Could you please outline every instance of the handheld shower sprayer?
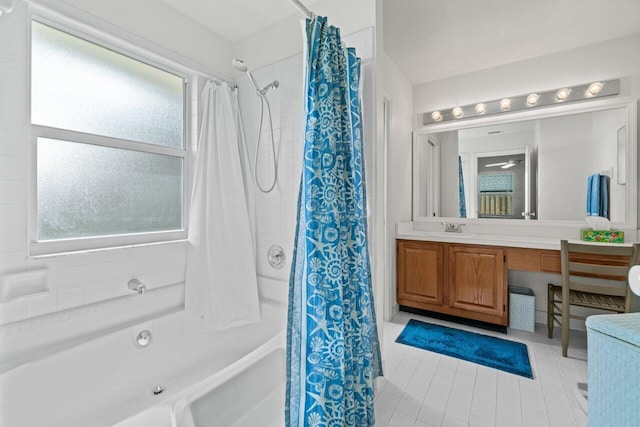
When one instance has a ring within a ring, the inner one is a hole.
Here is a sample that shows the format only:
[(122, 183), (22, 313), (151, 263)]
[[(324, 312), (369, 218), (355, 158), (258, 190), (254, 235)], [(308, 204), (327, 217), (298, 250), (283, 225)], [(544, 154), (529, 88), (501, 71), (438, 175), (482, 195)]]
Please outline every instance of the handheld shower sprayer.
[[(239, 59), (233, 59), (232, 64), (234, 68), (240, 72), (246, 73), (249, 79), (256, 91), (261, 103), (261, 110), (260, 119), (254, 158), (254, 166), (253, 171), (254, 179), (259, 190), (264, 193), (268, 193), (274, 189), (277, 183), (278, 167), (278, 154), (276, 151), (272, 116), (269, 101), (266, 95), (269, 89), (277, 89), (280, 83), (276, 80), (261, 88), (260, 88), (251, 72), (243, 61)], [(260, 143), (264, 118), (265, 103), (266, 105), (270, 123), (269, 129), (271, 154), (273, 165), (273, 179), (267, 189), (262, 187), (258, 178), (258, 166)]]
[(276, 80), (264, 87), (260, 88), (256, 81), (251, 72), (246, 65), (243, 60), (239, 59), (233, 59), (232, 64), (236, 70), (241, 72), (246, 73), (249, 79), (256, 90), (258, 96), (264, 96), (270, 88), (277, 89), (280, 83)]

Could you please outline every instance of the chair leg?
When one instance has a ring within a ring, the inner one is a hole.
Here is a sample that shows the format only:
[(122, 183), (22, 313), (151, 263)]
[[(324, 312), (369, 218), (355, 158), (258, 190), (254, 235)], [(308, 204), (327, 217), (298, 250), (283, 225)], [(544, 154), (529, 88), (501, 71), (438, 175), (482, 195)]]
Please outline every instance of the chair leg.
[(547, 319), (548, 337), (553, 339), (554, 319), (554, 294), (552, 288), (553, 284), (548, 284), (548, 300), (547, 315)]
[(563, 298), (562, 307), (562, 323), (561, 327), (562, 333), (562, 353), (563, 357), (567, 357), (567, 353), (569, 344), (569, 337), (570, 315), (570, 308), (568, 299), (568, 295), (566, 298)]

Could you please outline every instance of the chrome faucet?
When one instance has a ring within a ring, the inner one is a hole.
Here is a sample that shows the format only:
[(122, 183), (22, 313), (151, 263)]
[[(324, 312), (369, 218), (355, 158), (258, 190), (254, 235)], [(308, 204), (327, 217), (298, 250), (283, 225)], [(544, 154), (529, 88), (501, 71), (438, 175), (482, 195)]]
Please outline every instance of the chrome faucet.
[(142, 284), (139, 280), (134, 278), (135, 279), (131, 279), (128, 283), (128, 288), (133, 291), (137, 292), (139, 294), (144, 294), (146, 291), (146, 285)]
[(445, 232), (451, 232), (460, 233), (462, 232), (461, 227), (465, 225), (465, 224), (448, 223), (444, 222), (441, 224), (445, 226)]

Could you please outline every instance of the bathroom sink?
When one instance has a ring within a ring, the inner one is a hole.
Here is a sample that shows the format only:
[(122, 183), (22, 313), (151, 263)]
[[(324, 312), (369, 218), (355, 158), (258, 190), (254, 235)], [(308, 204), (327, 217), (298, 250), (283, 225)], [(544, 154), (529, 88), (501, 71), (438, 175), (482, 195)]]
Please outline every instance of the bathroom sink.
[(441, 238), (471, 238), (475, 235), (471, 233), (460, 232), (462, 233), (452, 232), (425, 232), (425, 236), (429, 236)]

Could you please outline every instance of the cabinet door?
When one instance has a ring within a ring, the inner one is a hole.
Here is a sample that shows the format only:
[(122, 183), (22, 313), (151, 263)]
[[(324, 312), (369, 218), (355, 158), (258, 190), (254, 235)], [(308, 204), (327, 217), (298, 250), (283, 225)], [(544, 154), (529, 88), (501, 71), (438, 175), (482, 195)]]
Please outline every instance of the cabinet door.
[(434, 305), (443, 305), (444, 275), (444, 244), (421, 242), (398, 241), (397, 250), (397, 299), (399, 304), (404, 305), (415, 306), (412, 302)]
[(505, 317), (506, 273), (504, 266), (504, 250), (482, 247), (471, 247), (452, 245), (449, 248), (449, 305), (454, 308), (501, 317)]

